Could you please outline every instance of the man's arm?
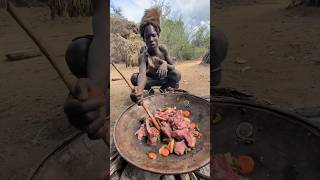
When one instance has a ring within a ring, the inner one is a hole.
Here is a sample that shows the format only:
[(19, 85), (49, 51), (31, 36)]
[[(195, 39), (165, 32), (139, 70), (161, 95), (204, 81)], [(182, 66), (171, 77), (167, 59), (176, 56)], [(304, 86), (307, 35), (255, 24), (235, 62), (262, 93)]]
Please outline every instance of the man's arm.
[[(80, 63), (86, 71), (82, 75), (83, 77), (79, 78), (73, 88), (71, 95), (68, 96), (65, 102), (64, 109), (70, 123), (76, 127), (88, 133), (89, 138), (93, 139), (104, 138), (108, 135), (106, 126), (106, 114), (110, 114), (106, 110), (106, 101), (105, 97), (110, 97), (106, 95), (106, 83), (109, 79), (108, 74), (109, 68), (106, 66), (110, 63), (107, 63), (106, 38), (107, 31), (106, 27), (107, 7), (107, 1), (101, 0), (93, 0), (92, 5), (93, 9), (92, 26), (94, 38), (90, 44), (88, 52), (88, 59)], [(87, 57), (87, 55), (84, 57), (80, 57), (80, 59), (73, 59), (73, 61), (78, 61)], [(76, 52), (70, 52), (72, 57), (72, 53), (78, 53)]]
[[(97, 93), (94, 93), (89, 87), (89, 99), (90, 97), (90, 90), (93, 97), (99, 98), (101, 100), (105, 102), (103, 106), (95, 109), (95, 113), (91, 112), (91, 116), (92, 117), (96, 117), (96, 120), (91, 123), (86, 129), (91, 137), (94, 138), (104, 138), (107, 134), (107, 127), (106, 118), (110, 113), (108, 108), (106, 108), (109, 96), (107, 92), (107, 83), (109, 80), (109, 69), (107, 61), (109, 59), (107, 56), (107, 19), (108, 16), (107, 11), (107, 1), (103, 0), (93, 0), (92, 3), (93, 12), (92, 21), (92, 30), (94, 38), (89, 48), (87, 66), (87, 75), (88, 79), (92, 81), (97, 87)], [(90, 134), (96, 134), (93, 136)], [(89, 111), (87, 117), (90, 113)]]
[(145, 87), (147, 82), (146, 69), (146, 63), (145, 58), (146, 58), (144, 54), (141, 54), (139, 57), (139, 72), (137, 86), (135, 86), (130, 95), (132, 101), (138, 104), (138, 105), (142, 105), (143, 93)]
[(174, 70), (175, 68), (174, 61), (170, 58), (169, 53), (166, 47), (167, 46), (162, 45), (159, 47), (162, 52), (164, 55), (165, 59), (167, 63), (167, 66), (168, 70)]
[(146, 85), (147, 81), (146, 70), (147, 70), (146, 66), (146, 62), (144, 54), (141, 54), (139, 57), (139, 68), (138, 83), (138, 87), (142, 89), (144, 89)]
[(92, 23), (93, 32), (94, 38), (90, 46), (88, 57), (88, 61), (87, 68), (88, 78), (94, 81), (103, 91), (105, 94), (107, 87), (107, 80), (109, 80), (109, 69), (107, 66), (107, 47), (106, 49), (107, 41), (107, 16), (108, 18), (107, 11), (107, 2), (103, 0), (93, 0), (92, 3), (93, 12)]

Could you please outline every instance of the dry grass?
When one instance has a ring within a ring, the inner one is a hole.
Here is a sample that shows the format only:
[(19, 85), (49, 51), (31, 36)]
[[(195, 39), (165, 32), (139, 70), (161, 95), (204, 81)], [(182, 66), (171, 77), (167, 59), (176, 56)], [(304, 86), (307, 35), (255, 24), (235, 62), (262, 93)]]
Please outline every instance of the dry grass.
[(90, 16), (92, 15), (92, 11), (91, 0), (49, 0), (48, 3), (49, 8), (50, 6), (51, 14), (51, 18), (54, 19), (56, 15), (57, 16), (73, 17), (82, 16)]

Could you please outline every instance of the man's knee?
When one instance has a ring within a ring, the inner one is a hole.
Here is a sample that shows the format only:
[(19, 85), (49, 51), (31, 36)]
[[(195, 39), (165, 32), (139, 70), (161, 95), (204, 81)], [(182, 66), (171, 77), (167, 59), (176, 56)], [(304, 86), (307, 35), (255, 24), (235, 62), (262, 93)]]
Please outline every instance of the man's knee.
[(213, 41), (213, 60), (212, 64), (214, 69), (220, 66), (221, 63), (223, 62), (227, 55), (228, 49), (228, 42), (227, 38), (223, 32), (219, 29), (215, 27), (213, 30), (213, 37), (212, 35)]
[(177, 70), (171, 70), (173, 71), (169, 71), (168, 74), (168, 78), (171, 80), (175, 81), (177, 84), (181, 79), (181, 73)]
[(213, 77), (210, 81), (210, 83), (211, 81), (210, 86), (218, 86), (220, 84), (221, 80), (221, 69), (220, 69), (216, 71), (212, 70), (214, 71), (211, 71), (211, 76)]
[(130, 80), (131, 80), (131, 82), (133, 86), (137, 86), (138, 82), (137, 84), (138, 80), (138, 77), (139, 73), (133, 73)]
[(72, 43), (68, 46), (65, 57), (67, 64), (72, 73), (79, 78), (87, 77), (87, 65), (88, 53), (90, 45), (92, 40), (87, 38), (79, 38), (75, 40), (71, 42)]

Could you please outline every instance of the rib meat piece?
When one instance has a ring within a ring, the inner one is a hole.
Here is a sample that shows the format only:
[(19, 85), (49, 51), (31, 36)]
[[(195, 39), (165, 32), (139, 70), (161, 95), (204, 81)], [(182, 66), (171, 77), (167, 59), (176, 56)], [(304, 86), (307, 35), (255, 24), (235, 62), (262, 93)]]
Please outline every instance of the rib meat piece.
[(150, 118), (147, 118), (146, 121), (146, 128), (148, 139), (147, 143), (149, 144), (147, 145), (156, 146), (157, 140), (160, 134), (159, 129), (158, 131), (155, 127), (151, 127), (150, 124)]
[(147, 136), (147, 132), (145, 127), (145, 123), (144, 123), (142, 124), (141, 124), (140, 128), (136, 131), (135, 135), (137, 136), (139, 140), (142, 140), (143, 137)]
[(162, 124), (161, 130), (165, 136), (169, 138), (170, 139), (171, 139), (171, 135), (172, 131), (171, 127), (168, 123), (164, 122), (160, 123)]
[(183, 155), (185, 151), (186, 147), (185, 141), (183, 140), (175, 143), (174, 151), (176, 155)]

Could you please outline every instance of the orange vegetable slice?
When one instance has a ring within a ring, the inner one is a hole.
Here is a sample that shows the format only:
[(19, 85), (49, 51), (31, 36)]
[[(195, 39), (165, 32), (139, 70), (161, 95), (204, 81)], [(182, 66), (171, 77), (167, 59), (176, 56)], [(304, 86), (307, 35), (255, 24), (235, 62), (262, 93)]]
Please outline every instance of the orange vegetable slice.
[(251, 174), (253, 172), (254, 166), (255, 165), (254, 161), (250, 156), (244, 155), (240, 155), (237, 159), (237, 165), (239, 169), (239, 171), (241, 174), (246, 176)]
[(190, 116), (190, 112), (188, 111), (183, 111), (183, 116), (188, 117)]
[(162, 154), (162, 149), (165, 148), (165, 145), (161, 146), (161, 147), (158, 151), (159, 154)]
[(152, 159), (156, 159), (157, 158), (157, 154), (154, 152), (149, 152), (148, 155), (149, 158)]
[(168, 146), (167, 146), (171, 154), (172, 153), (173, 153), (174, 148), (174, 144), (175, 142), (173, 138), (168, 144)]
[(165, 156), (165, 157), (169, 156), (170, 152), (168, 148), (164, 147), (163, 149), (162, 147), (161, 155)]
[(196, 124), (193, 122), (190, 124), (191, 128), (196, 129)]

